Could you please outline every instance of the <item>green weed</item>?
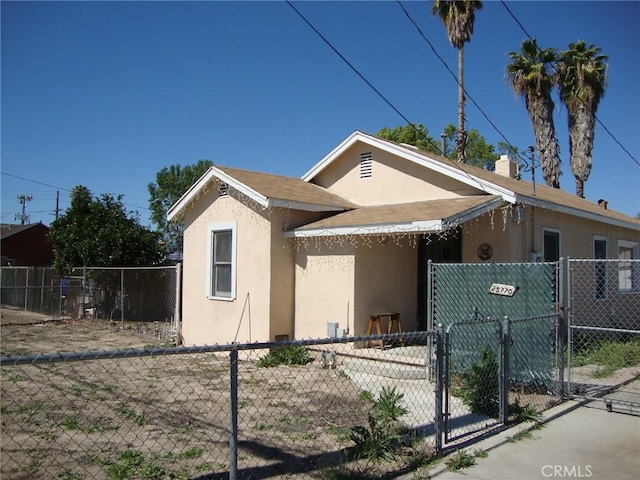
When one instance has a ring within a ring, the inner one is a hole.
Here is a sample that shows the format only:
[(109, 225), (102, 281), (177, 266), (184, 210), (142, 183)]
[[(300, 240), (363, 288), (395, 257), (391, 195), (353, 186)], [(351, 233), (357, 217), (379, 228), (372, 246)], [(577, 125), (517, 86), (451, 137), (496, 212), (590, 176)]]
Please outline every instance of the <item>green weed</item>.
[(199, 447), (190, 447), (183, 451), (181, 455), (184, 458), (195, 458), (201, 456), (204, 450), (203, 448)]
[(286, 347), (275, 347), (270, 350), (268, 354), (258, 360), (255, 364), (259, 367), (274, 367), (280, 365), (305, 365), (313, 360), (308, 351), (302, 346), (288, 346)]
[(632, 340), (625, 342), (605, 341), (593, 344), (587, 348), (575, 354), (572, 360), (573, 366), (595, 365), (599, 367), (591, 374), (596, 378), (607, 377), (617, 370), (627, 367), (631, 367), (640, 365), (640, 340)]
[(395, 387), (390, 389), (384, 386), (379, 396), (372, 405), (368, 418), (368, 426), (356, 426), (351, 429), (351, 439), (356, 445), (357, 457), (375, 461), (392, 460), (400, 446), (401, 435), (405, 429), (400, 420), (408, 411), (402, 404), (404, 395), (397, 392)]
[(147, 423), (148, 419), (144, 413), (139, 414), (133, 410), (125, 407), (121, 407), (117, 412), (124, 418), (131, 421), (135, 424), (139, 426), (143, 426)]
[(446, 461), (447, 469), (451, 471), (456, 471), (474, 466), (476, 463), (475, 457), (462, 450), (458, 450), (455, 454)]
[(484, 414), (496, 419), (500, 413), (499, 394), (499, 366), (497, 356), (490, 347), (486, 346), (481, 352), (479, 361), (471, 365), (469, 371), (462, 379), (462, 384), (455, 393), (462, 397), (464, 403), (470, 408), (471, 412)]

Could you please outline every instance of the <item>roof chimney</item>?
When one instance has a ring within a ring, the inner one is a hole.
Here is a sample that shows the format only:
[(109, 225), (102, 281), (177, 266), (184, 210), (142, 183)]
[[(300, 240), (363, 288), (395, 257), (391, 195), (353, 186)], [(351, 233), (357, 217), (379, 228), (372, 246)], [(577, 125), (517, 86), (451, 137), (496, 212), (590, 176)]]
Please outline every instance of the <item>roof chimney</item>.
[(599, 199), (597, 202), (598, 206), (604, 209), (607, 209), (608, 203), (608, 201), (603, 199)]
[(504, 154), (500, 156), (500, 159), (495, 162), (495, 173), (506, 177), (513, 178), (517, 178), (518, 170), (516, 162), (512, 161), (509, 155), (504, 155)]

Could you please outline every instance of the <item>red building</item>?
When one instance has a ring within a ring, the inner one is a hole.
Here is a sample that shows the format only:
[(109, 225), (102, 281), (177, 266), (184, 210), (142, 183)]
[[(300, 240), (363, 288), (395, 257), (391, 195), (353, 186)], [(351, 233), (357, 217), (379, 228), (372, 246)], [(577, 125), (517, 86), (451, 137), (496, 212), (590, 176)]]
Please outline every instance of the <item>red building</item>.
[(49, 227), (41, 223), (37, 223), (24, 225), (0, 224), (0, 235), (1, 239), (0, 252), (2, 259), (2, 266), (51, 266), (54, 257), (53, 248), (48, 238)]

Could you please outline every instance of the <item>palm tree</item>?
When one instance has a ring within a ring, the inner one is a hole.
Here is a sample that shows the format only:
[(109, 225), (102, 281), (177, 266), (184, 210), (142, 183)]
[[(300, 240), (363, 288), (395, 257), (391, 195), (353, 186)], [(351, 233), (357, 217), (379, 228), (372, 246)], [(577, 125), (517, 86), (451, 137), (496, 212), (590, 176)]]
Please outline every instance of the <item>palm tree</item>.
[(482, 2), (478, 0), (465, 0), (455, 1), (435, 0), (432, 7), (432, 14), (439, 16), (447, 31), (447, 34), (451, 44), (458, 50), (458, 121), (457, 144), (457, 159), (460, 163), (465, 161), (466, 133), (464, 126), (465, 119), (464, 112), (465, 101), (463, 75), (464, 44), (470, 41), (473, 30), (475, 18), (475, 11), (482, 9)]
[(592, 162), (591, 158), (594, 138), (595, 122), (595, 114), (600, 101), (605, 92), (607, 67), (606, 62), (608, 56), (600, 54), (601, 49), (594, 45), (588, 45), (583, 41), (570, 43), (568, 50), (559, 53), (557, 66), (558, 72), (558, 83), (561, 101), (566, 105), (568, 113), (569, 145), (570, 151), (570, 165), (576, 181), (576, 195), (584, 198), (584, 184), (588, 178), (591, 170)]
[(526, 39), (522, 43), (520, 52), (507, 52), (511, 62), (506, 68), (507, 77), (515, 93), (525, 98), (525, 103), (533, 128), (539, 157), (542, 165), (543, 175), (546, 184), (555, 188), (559, 188), (560, 165), (559, 150), (553, 119), (554, 102), (551, 97), (551, 93), (556, 81), (556, 76), (553, 72), (554, 62), (556, 58), (556, 50), (552, 48), (541, 50), (536, 44), (535, 40)]

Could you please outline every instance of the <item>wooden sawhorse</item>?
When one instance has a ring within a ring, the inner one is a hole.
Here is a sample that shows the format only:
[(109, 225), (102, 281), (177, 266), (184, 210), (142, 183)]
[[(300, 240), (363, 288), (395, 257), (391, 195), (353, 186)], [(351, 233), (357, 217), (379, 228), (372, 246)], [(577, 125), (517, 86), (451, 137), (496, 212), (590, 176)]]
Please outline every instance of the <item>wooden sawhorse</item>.
[[(387, 318), (387, 324), (386, 333), (390, 335), (393, 331), (394, 322), (396, 327), (397, 333), (403, 333), (400, 317), (400, 314), (396, 312), (389, 312), (387, 313), (373, 314), (369, 316), (369, 322), (367, 330), (367, 335), (372, 335), (374, 324), (378, 335), (382, 335), (382, 331), (381, 320)], [(384, 341), (379, 339), (379, 345), (381, 349), (385, 349)], [(404, 346), (404, 340), (400, 339), (400, 343)]]

